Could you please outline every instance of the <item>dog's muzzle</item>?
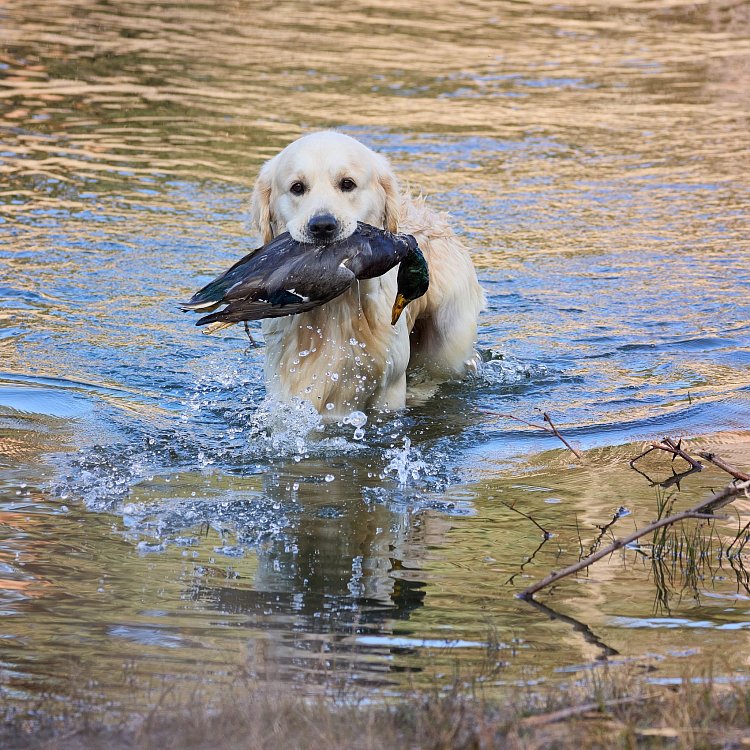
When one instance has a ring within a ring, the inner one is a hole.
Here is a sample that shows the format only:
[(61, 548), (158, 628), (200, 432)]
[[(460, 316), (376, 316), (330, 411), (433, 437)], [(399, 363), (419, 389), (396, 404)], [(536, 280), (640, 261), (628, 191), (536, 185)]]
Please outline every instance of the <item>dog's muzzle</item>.
[(307, 225), (307, 228), (314, 241), (319, 244), (322, 244), (332, 240), (339, 230), (339, 224), (336, 218), (332, 215), (328, 213), (320, 213), (310, 218)]

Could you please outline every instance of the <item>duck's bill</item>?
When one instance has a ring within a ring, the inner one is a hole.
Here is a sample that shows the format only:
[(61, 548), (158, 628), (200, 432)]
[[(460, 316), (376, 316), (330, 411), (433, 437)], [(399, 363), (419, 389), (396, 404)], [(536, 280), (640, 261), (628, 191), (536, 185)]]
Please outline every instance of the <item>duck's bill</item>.
[(402, 313), (409, 301), (405, 298), (403, 294), (398, 293), (392, 309), (392, 325), (395, 326), (399, 319)]

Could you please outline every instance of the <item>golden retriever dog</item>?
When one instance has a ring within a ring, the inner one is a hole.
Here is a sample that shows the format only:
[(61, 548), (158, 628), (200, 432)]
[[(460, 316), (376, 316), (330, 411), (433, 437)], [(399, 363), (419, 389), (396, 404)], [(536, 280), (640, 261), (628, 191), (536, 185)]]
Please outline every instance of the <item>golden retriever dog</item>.
[(322, 244), (346, 238), (355, 231), (358, 220), (394, 232), (399, 231), (414, 235), (428, 262), (431, 282), (427, 294), (409, 305), (395, 326), (391, 326), (391, 310), (396, 294), (396, 268), (378, 278), (360, 281), (342, 295), (317, 309), (294, 316), (264, 320), (262, 326), (266, 343), (265, 374), (268, 394), (286, 403), (296, 397), (309, 401), (324, 417), (338, 419), (353, 411), (398, 410), (405, 407), (407, 392), (407, 370), (415, 372), (418, 381), (433, 383), (460, 378), (476, 366), (475, 340), (478, 315), (485, 301), (470, 256), (447, 222), (446, 217), (429, 209), (421, 198), (415, 200), (402, 194), (388, 160), (353, 138), (337, 132), (327, 131), (307, 135), (293, 142), (261, 168), (251, 199), (252, 220), (265, 243), (286, 230), (299, 242)]

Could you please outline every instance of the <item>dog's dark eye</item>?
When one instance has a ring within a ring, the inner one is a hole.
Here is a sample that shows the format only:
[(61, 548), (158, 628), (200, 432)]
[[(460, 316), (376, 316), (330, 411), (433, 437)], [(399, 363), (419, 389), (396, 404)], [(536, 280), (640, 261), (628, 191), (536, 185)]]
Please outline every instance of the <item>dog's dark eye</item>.
[(344, 192), (350, 192), (356, 188), (356, 183), (351, 178), (345, 178), (341, 180), (339, 187)]
[(292, 184), (290, 188), (291, 193), (297, 196), (304, 194), (305, 190), (305, 185), (299, 181)]

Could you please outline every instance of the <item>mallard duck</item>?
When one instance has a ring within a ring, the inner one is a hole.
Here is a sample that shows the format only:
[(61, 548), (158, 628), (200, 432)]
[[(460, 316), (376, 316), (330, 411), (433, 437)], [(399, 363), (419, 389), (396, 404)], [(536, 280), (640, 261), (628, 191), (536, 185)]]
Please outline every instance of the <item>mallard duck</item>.
[(393, 233), (359, 222), (356, 231), (344, 240), (318, 245), (296, 242), (287, 231), (248, 254), (226, 271), (201, 289), (187, 302), (180, 305), (183, 311), (207, 312), (224, 305), (223, 309), (200, 318), (195, 325), (208, 325), (204, 333), (212, 333), (239, 322), (294, 315), (320, 306), (342, 294), (357, 280), (379, 277), (401, 262), (397, 278), (397, 293), (392, 312), (392, 325), (396, 324), (405, 306), (426, 293), (429, 285), (429, 273), (426, 261), (412, 235)]

